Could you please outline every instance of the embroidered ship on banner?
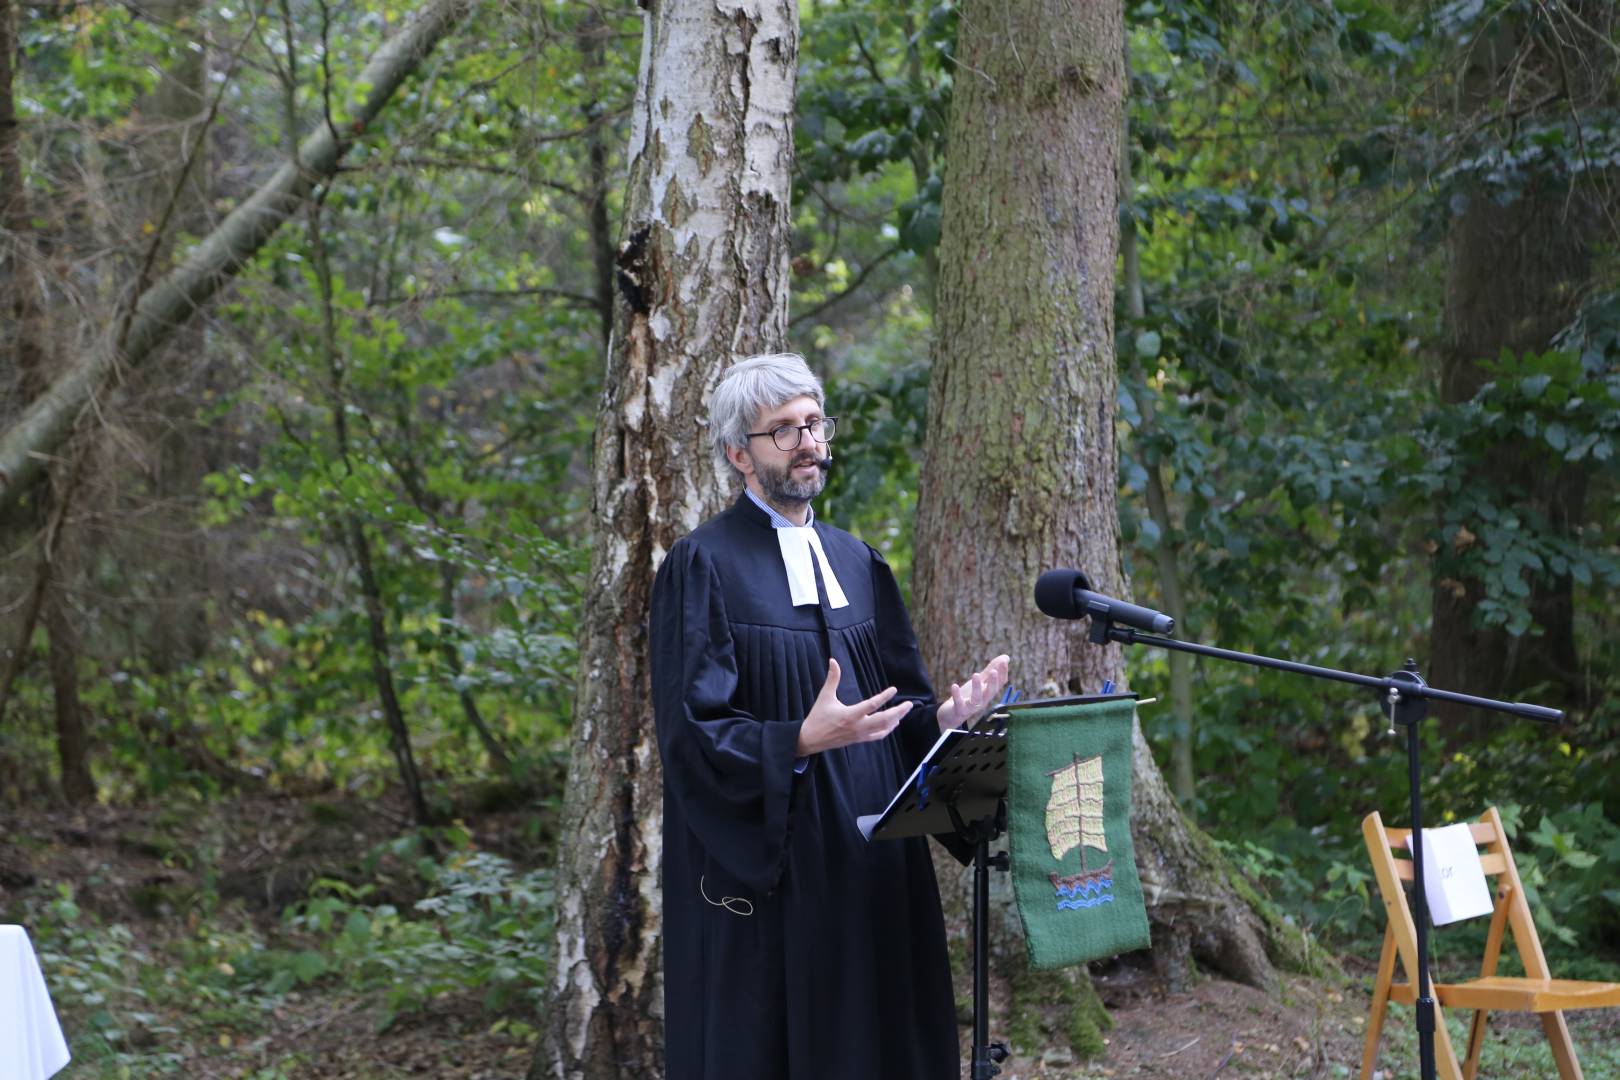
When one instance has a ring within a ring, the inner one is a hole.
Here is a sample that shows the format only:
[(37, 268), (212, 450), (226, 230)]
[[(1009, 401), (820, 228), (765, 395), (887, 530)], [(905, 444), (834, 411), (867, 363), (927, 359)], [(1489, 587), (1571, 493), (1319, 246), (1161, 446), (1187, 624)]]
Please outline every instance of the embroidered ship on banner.
[(1060, 910), (1084, 909), (1113, 902), (1113, 861), (1111, 857), (1100, 867), (1087, 866), (1087, 848), (1106, 854), (1108, 850), (1103, 821), (1104, 785), (1101, 755), (1083, 759), (1076, 756), (1070, 765), (1046, 773), (1053, 781), (1045, 818), (1048, 840), (1053, 858), (1059, 860), (1076, 848), (1080, 849), (1081, 871), (1072, 875), (1049, 874), (1056, 896), (1056, 907)]

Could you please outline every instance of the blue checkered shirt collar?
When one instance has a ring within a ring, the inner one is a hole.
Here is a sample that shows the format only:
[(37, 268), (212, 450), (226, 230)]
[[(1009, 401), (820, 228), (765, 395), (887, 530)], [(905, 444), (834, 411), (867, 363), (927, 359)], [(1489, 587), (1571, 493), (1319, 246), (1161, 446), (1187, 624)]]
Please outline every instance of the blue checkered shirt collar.
[[(751, 489), (745, 488), (745, 495), (768, 515), (773, 528), (795, 528), (799, 527), (757, 496)], [(807, 515), (805, 527), (814, 526), (814, 514), (813, 507), (807, 507)]]

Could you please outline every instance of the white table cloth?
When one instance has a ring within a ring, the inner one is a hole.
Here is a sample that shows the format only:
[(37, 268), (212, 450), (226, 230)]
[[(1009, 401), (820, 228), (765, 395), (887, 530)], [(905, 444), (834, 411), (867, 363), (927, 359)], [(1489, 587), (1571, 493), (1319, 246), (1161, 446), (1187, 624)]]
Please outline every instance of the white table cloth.
[(0, 1080), (44, 1080), (62, 1069), (71, 1059), (29, 937), (21, 926), (0, 924)]

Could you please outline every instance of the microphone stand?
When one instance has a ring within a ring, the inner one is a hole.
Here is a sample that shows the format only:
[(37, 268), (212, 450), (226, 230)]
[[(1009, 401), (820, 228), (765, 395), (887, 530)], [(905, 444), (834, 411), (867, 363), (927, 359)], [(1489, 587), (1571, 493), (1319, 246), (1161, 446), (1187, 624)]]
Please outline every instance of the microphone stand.
[(1116, 624), (1104, 616), (1092, 614), (1089, 640), (1100, 645), (1112, 640), (1127, 645), (1145, 645), (1368, 687), (1378, 691), (1381, 709), (1391, 722), (1390, 735), (1397, 725), (1405, 727), (1412, 834), (1413, 886), (1417, 946), (1416, 1019), (1422, 1080), (1434, 1080), (1436, 1068), (1434, 1046), (1435, 1006), (1428, 970), (1428, 914), (1423, 866), (1418, 724), (1425, 717), (1429, 700), (1442, 700), (1550, 723), (1562, 722), (1562, 711), (1529, 704), (1506, 702), (1434, 688), (1424, 682), (1413, 659), (1408, 659), (1401, 669), (1383, 678), (1170, 639)]

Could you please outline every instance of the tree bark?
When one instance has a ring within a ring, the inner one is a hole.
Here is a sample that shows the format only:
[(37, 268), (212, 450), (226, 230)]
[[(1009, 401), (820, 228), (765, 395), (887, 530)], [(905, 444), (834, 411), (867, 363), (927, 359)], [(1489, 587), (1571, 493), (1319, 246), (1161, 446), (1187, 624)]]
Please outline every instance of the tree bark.
[(355, 81), (361, 90), (332, 126), (323, 122), (301, 142), (296, 160), (283, 164), (270, 179), (191, 250), (182, 263), (136, 297), (126, 319), (115, 320), (120, 332), (109, 335), (91, 355), (59, 376), (0, 437), (0, 511), (16, 500), (51, 452), (68, 435), (81, 413), (120, 367), (136, 368), (251, 258), (318, 185), (333, 177), (344, 154), (377, 116), (395, 90), (468, 9), (473, 0), (429, 0), (396, 36), (380, 47)]
[(68, 802), (78, 805), (95, 801), (96, 789), (89, 767), (89, 749), (82, 704), (77, 691), (77, 641), (59, 591), (47, 584), (43, 616), (49, 642), (48, 666), (52, 683), (57, 733), (57, 747), (63, 793)]
[(644, 18), (644, 41), (629, 151), (630, 170), (617, 258), (615, 315), (595, 439), (591, 575), (581, 633), (581, 672), (576, 694), (573, 751), (563, 819), (578, 825), (558, 856), (555, 976), (531, 1078), (626, 1078), (662, 1076), (662, 987), (659, 882), (662, 836), (662, 783), (650, 707), (645, 626), (654, 571), (673, 542), (726, 504), (732, 481), (714, 466), (704, 423), (707, 394), (734, 357), (782, 348), (786, 337), (794, 91), (798, 48), (797, 6), (789, 0), (736, 1), (650, 0)]
[[(1013, 655), (1013, 680), (1034, 696), (1097, 690), (1104, 681), (1126, 682), (1121, 649), (1089, 645), (1080, 626), (1043, 617), (1032, 604), (1032, 585), (1039, 572), (1057, 566), (1080, 566), (1101, 593), (1129, 595), (1119, 552), (1113, 301), (1118, 240), (1117, 189), (1124, 86), (1122, 8), (1118, 2), (972, 0), (963, 7), (947, 155), (927, 447), (919, 495), (914, 587), (924, 659), (943, 686), (1002, 650)], [(1133, 834), (1155, 937), (1161, 948), (1170, 934), (1190, 942), (1194, 956), (1233, 978), (1264, 987), (1274, 981), (1266, 924), (1241, 897), (1223, 860), (1178, 811), (1138, 730), (1135, 736)]]
[(16, 5), (10, 0), (0, 0), (0, 231), (0, 310), (7, 317), (0, 325), (0, 356), (7, 357), (24, 380), (43, 377), (46, 365), (44, 309), (39, 297), (41, 269), (35, 244), (31, 207), (22, 167), (21, 152), (21, 127), (15, 108), (16, 63), (19, 55)]
[[(159, 269), (168, 267), (184, 241), (208, 232), (209, 136), (246, 41), (245, 34), (220, 71), (213, 102), (207, 90), (211, 51), (199, 0), (146, 0), (144, 10), (171, 35), (171, 51), (154, 88), (135, 102), (127, 162), (119, 162), (120, 179), (137, 192), (128, 219), (119, 223), (139, 251), (136, 291)], [(116, 482), (122, 494), (140, 506), (180, 504), (201, 487), (203, 477), (236, 461), (241, 448), (225, 427), (195, 424), (198, 396), (223, 396), (235, 387), (229, 365), (211, 364), (206, 322), (192, 319), (169, 339), (165, 361), (147, 366), (147, 377), (128, 381), (120, 420), (143, 446), (135, 476), (121, 475)], [(163, 617), (151, 619), (141, 642), (141, 654), (159, 673), (199, 659), (211, 644), (209, 583), (217, 573), (204, 529), (174, 529), (155, 545), (136, 531), (96, 529), (97, 556), (146, 567), (145, 592), (163, 600)], [(187, 754), (206, 754), (202, 747), (187, 747)]]
[(206, 139), (208, 54), (201, 41), (187, 40), (197, 29), (200, 0), (147, 0), (145, 8), (155, 21), (170, 28), (178, 37), (172, 60), (163, 69), (153, 90), (135, 104), (142, 132), (138, 150), (141, 168), (152, 178), (141, 210), (145, 225), (156, 227), (167, 218), (166, 227), (153, 238), (160, 247), (159, 258), (166, 258), (182, 234), (198, 234), (206, 221), (209, 183)]
[(32, 638), (42, 610), (45, 594), (49, 584), (50, 568), (48, 556), (42, 555), (37, 566), (34, 583), (24, 604), (15, 644), (0, 673), (0, 731), (3, 727), (13, 685), (25, 667), (32, 650)]
[[(30, 203), (21, 164), (20, 128), (15, 109), (15, 85), (19, 47), (16, 6), (8, 0), (0, 0), (0, 226), (7, 244), (0, 252), (0, 308), (7, 316), (4, 336), (0, 338), (0, 357), (11, 361), (23, 393), (33, 393), (49, 380), (49, 341), (38, 280), (40, 273)], [(26, 660), (35, 619), (42, 619), (48, 638), (48, 669), (52, 683), (63, 794), (71, 804), (94, 801), (95, 787), (88, 763), (88, 743), (77, 685), (77, 643), (59, 586), (60, 572), (53, 559), (62, 523), (58, 510), (64, 506), (69, 494), (42, 483), (42, 495), (29, 516), (41, 531), (38, 575), (26, 607), (15, 653), (9, 658), (0, 690), (0, 711), (9, 695), (12, 682)], [(69, 489), (78, 475), (70, 469)]]
[[(1480, 361), (1495, 359), (1504, 350), (1519, 353), (1549, 349), (1553, 335), (1573, 318), (1591, 271), (1590, 221), (1570, 220), (1579, 200), (1570, 200), (1567, 193), (1528, 193), (1504, 207), (1481, 191), (1453, 226), (1448, 243), (1450, 262), (1446, 292), (1446, 341), (1441, 358), (1440, 397), (1448, 405), (1470, 400), (1488, 377)], [(1513, 697), (1530, 686), (1546, 685), (1560, 704), (1575, 704), (1580, 686), (1574, 631), (1573, 583), (1569, 575), (1535, 579), (1527, 602), (1538, 634), (1513, 635), (1502, 627), (1475, 625), (1474, 614), (1485, 593), (1483, 582), (1459, 570), (1455, 558), (1470, 546), (1461, 543), (1438, 550), (1432, 595), (1431, 658), (1426, 676), (1433, 685), (1489, 697)], [(1583, 464), (1554, 462), (1520, 438), (1498, 446), (1474, 465), (1468, 482), (1490, 485), (1507, 498), (1518, 497), (1558, 535), (1571, 536), (1584, 517), (1587, 471)], [(1466, 708), (1436, 701), (1435, 714), (1452, 725), (1474, 714)]]
[[(12, 0), (0, 0), (0, 222), (9, 230), (14, 230), (17, 220), (18, 202), (24, 192), (19, 149), (20, 129), (15, 110), (15, 76), (19, 51), (15, 6)], [(7, 272), (16, 273), (14, 263)]]
[[(1503, 354), (1547, 350), (1598, 284), (1594, 260), (1601, 246), (1617, 239), (1603, 205), (1607, 176), (1560, 176), (1552, 171), (1506, 199), (1478, 184), (1465, 192), (1466, 206), (1450, 225), (1439, 396), (1447, 405), (1467, 402), (1490, 377), (1483, 364)], [(1490, 697), (1514, 697), (1534, 686), (1549, 704), (1579, 705), (1583, 693), (1574, 631), (1574, 588), (1570, 575), (1537, 574), (1527, 600), (1535, 632), (1516, 636), (1500, 626), (1477, 626), (1474, 614), (1486, 590), (1461, 559), (1473, 542), (1461, 533), (1454, 542), (1439, 546), (1433, 568), (1431, 654), (1426, 677), (1435, 685)], [(1467, 43), (1455, 115), (1457, 128), (1478, 126), (1486, 109), (1516, 117), (1500, 137), (1512, 141), (1521, 123), (1540, 123), (1608, 104), (1614, 101), (1612, 43), (1590, 28), (1611, 18), (1596, 4), (1575, 4), (1573, 18), (1550, 33), (1547, 25), (1532, 30), (1520, 14), (1490, 20), (1480, 37)], [(1589, 465), (1563, 461), (1519, 437), (1499, 445), (1472, 466), (1465, 482), (1492, 488), (1571, 541), (1584, 520)], [(1473, 710), (1437, 701), (1434, 709), (1450, 732), (1464, 733)], [(1551, 9), (1534, 17), (1554, 18)]]

